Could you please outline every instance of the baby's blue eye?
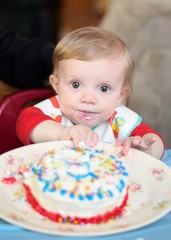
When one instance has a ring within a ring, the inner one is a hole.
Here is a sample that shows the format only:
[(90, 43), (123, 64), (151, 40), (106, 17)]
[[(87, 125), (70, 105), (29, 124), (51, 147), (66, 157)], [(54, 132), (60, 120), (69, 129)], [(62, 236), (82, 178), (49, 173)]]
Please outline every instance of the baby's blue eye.
[(101, 92), (107, 92), (109, 89), (109, 87), (104, 85), (105, 86), (101, 86), (100, 88)]
[(72, 85), (72, 87), (76, 89), (79, 88), (80, 84), (81, 83), (76, 82), (73, 82)]

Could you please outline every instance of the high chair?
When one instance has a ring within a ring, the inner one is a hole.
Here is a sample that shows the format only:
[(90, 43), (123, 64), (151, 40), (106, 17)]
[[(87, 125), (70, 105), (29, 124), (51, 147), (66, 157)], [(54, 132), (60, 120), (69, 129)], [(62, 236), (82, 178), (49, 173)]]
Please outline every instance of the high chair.
[(16, 132), (16, 122), (19, 115), (22, 109), (28, 106), (34, 105), (36, 103), (42, 100), (50, 97), (53, 96), (54, 92), (52, 89), (47, 89), (41, 88), (43, 89), (36, 89), (20, 90), (5, 97), (0, 101), (0, 154), (13, 149), (19, 147), (23, 145), (19, 140), (17, 137)]

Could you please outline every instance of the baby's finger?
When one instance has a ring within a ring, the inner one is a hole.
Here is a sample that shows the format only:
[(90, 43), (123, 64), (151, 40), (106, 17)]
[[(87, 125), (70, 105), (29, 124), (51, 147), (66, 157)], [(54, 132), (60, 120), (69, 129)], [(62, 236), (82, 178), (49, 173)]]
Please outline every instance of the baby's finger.
[(91, 132), (87, 134), (86, 142), (86, 146), (87, 145), (90, 147), (94, 147), (98, 144), (99, 140), (99, 138), (97, 134), (93, 132)]
[(81, 139), (81, 135), (79, 131), (78, 132), (74, 132), (76, 133), (72, 136), (73, 144), (75, 147), (79, 147), (79, 143), (81, 142), (85, 142)]
[(117, 139), (115, 144), (117, 147), (124, 146), (126, 140), (124, 139)]
[(156, 138), (155, 137), (151, 138), (145, 139), (145, 144), (150, 147), (156, 140)]
[(132, 141), (132, 145), (134, 146), (141, 145), (142, 141), (142, 138), (139, 136), (135, 136)]
[(120, 152), (121, 155), (127, 155), (129, 151), (131, 144), (132, 140), (128, 138), (129, 139), (124, 139), (116, 141), (116, 144), (114, 144), (118, 147), (120, 147), (121, 145), (122, 148)]

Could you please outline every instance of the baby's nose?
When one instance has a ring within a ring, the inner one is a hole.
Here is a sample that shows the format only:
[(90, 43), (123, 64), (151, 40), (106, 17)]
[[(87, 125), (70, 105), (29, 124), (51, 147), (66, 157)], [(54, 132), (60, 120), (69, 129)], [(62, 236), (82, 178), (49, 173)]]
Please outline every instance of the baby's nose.
[(91, 104), (95, 104), (95, 97), (92, 93), (88, 92), (85, 92), (81, 97), (81, 101), (82, 103)]

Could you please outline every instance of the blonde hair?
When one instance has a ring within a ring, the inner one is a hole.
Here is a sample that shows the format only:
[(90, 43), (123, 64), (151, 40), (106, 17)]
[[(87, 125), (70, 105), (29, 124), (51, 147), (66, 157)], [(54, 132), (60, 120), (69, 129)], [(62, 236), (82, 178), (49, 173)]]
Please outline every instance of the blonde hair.
[(57, 45), (54, 51), (53, 55), (53, 59), (54, 71), (57, 69), (58, 63), (61, 60), (73, 59), (87, 61), (91, 61), (102, 58), (111, 57), (123, 56), (125, 61), (124, 60), (125, 66), (125, 76), (123, 85), (129, 87), (128, 92), (130, 92), (132, 87), (132, 80), (133, 62), (127, 47), (125, 43), (118, 37), (112, 33), (108, 31), (98, 27), (83, 27), (85, 28), (80, 28), (73, 31), (68, 34), (61, 39)]

